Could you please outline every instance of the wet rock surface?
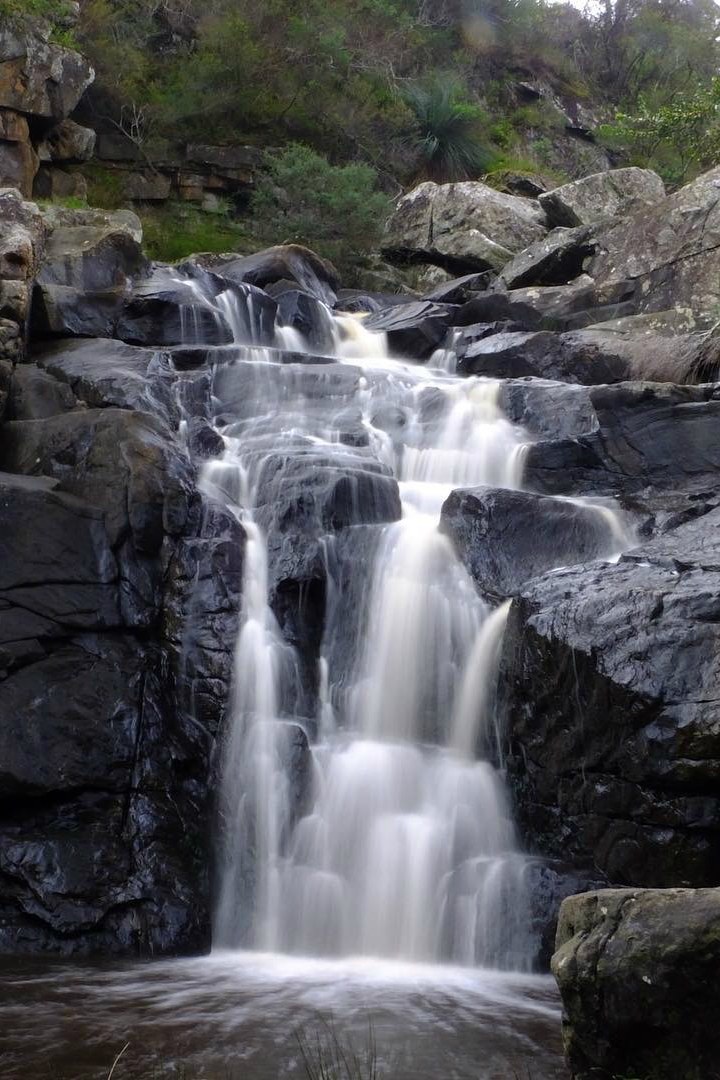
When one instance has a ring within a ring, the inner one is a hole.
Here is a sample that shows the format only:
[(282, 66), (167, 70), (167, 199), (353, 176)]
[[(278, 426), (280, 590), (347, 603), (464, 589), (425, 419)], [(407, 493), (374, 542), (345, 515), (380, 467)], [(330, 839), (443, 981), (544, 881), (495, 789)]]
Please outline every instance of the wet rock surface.
[(589, 860), (614, 883), (650, 886), (714, 884), (720, 873), (719, 804), (716, 783), (720, 759), (717, 732), (717, 632), (715, 613), (718, 567), (718, 510), (713, 510), (627, 552), (616, 565), (594, 565), (566, 570), (530, 583), (511, 608), (502, 661), (501, 686), (509, 743), (509, 770), (527, 842), (559, 857)]
[(504, 599), (518, 592), (525, 582), (550, 570), (574, 564), (589, 562), (622, 547), (622, 539), (613, 533), (614, 522), (608, 520), (600, 507), (509, 490), (480, 488), (453, 491), (442, 507), (440, 528), (451, 537), (456, 550), (482, 593), (494, 599)]
[(720, 1037), (716, 1021), (720, 1004), (716, 974), (720, 960), (720, 889), (683, 890), (679, 889), (638, 890), (612, 889), (569, 897), (562, 905), (552, 966), (563, 1000), (563, 1039), (568, 1060), (576, 1080), (607, 1079), (619, 1075), (653, 1076), (663, 1080), (714, 1076), (720, 1051)]

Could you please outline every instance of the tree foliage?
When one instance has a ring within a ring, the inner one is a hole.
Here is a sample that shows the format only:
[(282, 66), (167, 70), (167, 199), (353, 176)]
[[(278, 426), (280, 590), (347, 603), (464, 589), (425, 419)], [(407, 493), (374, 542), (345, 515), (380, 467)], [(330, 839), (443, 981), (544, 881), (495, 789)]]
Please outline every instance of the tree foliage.
[(653, 109), (645, 98), (640, 99), (638, 111), (633, 115), (618, 113), (615, 124), (607, 129), (607, 136), (627, 148), (637, 161), (657, 168), (671, 184), (678, 184), (686, 180), (690, 172), (697, 172), (720, 163), (720, 78), (714, 77), (708, 85), (696, 87), (684, 94), (678, 94), (668, 103)]
[[(720, 8), (711, 0), (605, 0), (589, 9), (537, 0), (265, 0), (85, 0), (79, 35), (99, 75), (93, 97), (97, 110), (147, 148), (154, 140), (253, 143), (271, 147), (301, 141), (336, 163), (361, 161), (371, 165), (388, 191), (426, 175), (446, 177), (479, 175), (494, 151), (521, 157), (534, 154), (552, 168), (545, 144), (560, 140), (564, 121), (553, 103), (558, 99), (634, 116), (644, 110), (651, 114), (694, 92), (698, 82), (707, 84), (720, 68)], [(535, 81), (543, 87), (542, 108), (531, 109), (517, 95), (518, 81)], [(0, 0), (0, 5), (51, 4), (56, 0)], [(551, 131), (552, 114), (561, 120)]]

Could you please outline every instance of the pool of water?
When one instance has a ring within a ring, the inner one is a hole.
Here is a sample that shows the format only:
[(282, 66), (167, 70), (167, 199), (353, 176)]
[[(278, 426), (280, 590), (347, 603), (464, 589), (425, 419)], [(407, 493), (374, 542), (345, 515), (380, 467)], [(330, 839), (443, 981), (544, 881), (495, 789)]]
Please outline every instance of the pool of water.
[(310, 1077), (300, 1044), (312, 1067), (333, 1056), (338, 1047), (363, 1065), (375, 1056), (378, 1080), (568, 1080), (561, 1056), (559, 999), (550, 977), (505, 974), (486, 970), (403, 964), (366, 959), (330, 961), (229, 951), (202, 958), (108, 965), (6, 961), (0, 972), (0, 1076), (5, 1080), (106, 1080), (119, 1053), (112, 1080), (273, 1080)]

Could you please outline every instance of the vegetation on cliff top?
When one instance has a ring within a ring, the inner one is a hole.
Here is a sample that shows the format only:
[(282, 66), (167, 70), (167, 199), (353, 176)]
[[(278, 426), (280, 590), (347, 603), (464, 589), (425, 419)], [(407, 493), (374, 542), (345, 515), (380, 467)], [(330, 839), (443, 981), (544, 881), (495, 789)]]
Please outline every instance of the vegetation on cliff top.
[[(338, 164), (359, 161), (373, 166), (389, 191), (423, 176), (475, 175), (516, 162), (541, 170), (583, 172), (582, 140), (575, 140), (573, 152), (558, 150), (573, 112), (580, 134), (590, 111), (592, 121), (611, 120), (616, 110), (630, 116), (642, 108), (655, 112), (710, 81), (719, 66), (719, 10), (712, 0), (607, 0), (601, 8), (581, 12), (568, 4), (550, 4), (542, 0), (332, 0), (140, 0), (85, 0), (77, 38), (99, 72), (92, 102), (98, 114), (120, 125), (151, 155), (157, 141), (250, 142), (269, 147), (300, 141)], [(659, 162), (671, 176), (677, 163), (663, 159)], [(446, 101), (431, 89), (446, 87)], [(54, 0), (31, 0), (49, 6)]]

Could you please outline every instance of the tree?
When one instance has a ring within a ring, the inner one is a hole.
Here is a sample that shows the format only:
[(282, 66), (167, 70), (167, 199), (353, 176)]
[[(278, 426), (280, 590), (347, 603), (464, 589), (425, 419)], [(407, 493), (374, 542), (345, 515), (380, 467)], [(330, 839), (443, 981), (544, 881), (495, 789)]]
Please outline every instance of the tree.
[(309, 246), (334, 262), (340, 271), (349, 274), (357, 270), (364, 258), (374, 251), (391, 208), (391, 200), (377, 188), (377, 175), (370, 166), (363, 164), (332, 165), (326, 158), (304, 145), (293, 144), (270, 156), (266, 175), (259, 181), (251, 205), (256, 232), (269, 244), (294, 242)]
[(654, 109), (641, 97), (638, 112), (633, 115), (618, 113), (615, 125), (608, 127), (606, 132), (610, 139), (628, 148), (639, 163), (655, 166), (671, 184), (681, 184), (692, 173), (696, 173), (720, 162), (720, 77), (714, 77), (708, 85), (698, 87), (684, 94), (677, 94), (671, 102)]

